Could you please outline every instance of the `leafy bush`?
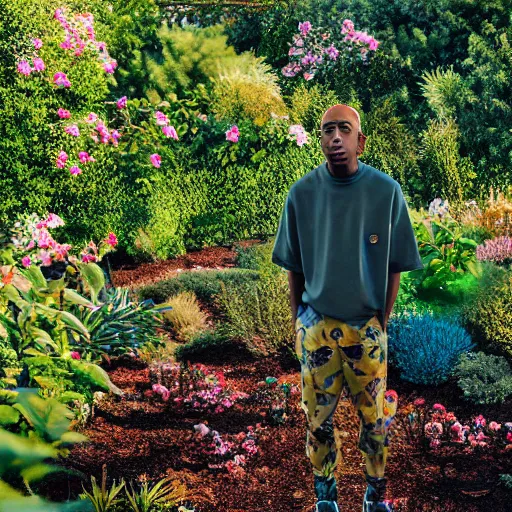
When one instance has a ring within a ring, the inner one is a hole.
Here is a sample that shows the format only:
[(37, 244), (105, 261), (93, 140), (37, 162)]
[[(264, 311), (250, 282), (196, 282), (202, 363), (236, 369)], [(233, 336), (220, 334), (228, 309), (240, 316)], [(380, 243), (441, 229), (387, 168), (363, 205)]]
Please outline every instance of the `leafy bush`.
[(199, 332), (192, 336), (189, 342), (177, 347), (174, 354), (178, 361), (194, 361), (198, 359), (202, 356), (206, 356), (221, 349), (233, 343), (230, 338), (220, 326), (219, 327), (213, 330), (207, 330)]
[(512, 355), (512, 271), (497, 266), (491, 263), (485, 262), (483, 266), (484, 270), (479, 286), (472, 295), (471, 299), (462, 309), (462, 318), (468, 329), (472, 334), (474, 338), (478, 340), (481, 347), (505, 356), (511, 361)]
[(455, 375), (458, 379), (458, 384), (464, 393), (464, 397), (469, 401), (479, 404), (489, 404), (502, 403), (508, 396), (512, 395), (512, 374), (510, 365), (505, 358), (492, 355), (488, 355), (483, 352), (462, 354), (458, 364), (455, 369)]
[(389, 360), (399, 368), (403, 380), (419, 384), (438, 385), (444, 382), (449, 378), (460, 355), (472, 349), (474, 346), (468, 333), (461, 327), (430, 315), (402, 315), (397, 318), (390, 319), (387, 329), (389, 338)]
[(227, 120), (233, 122), (244, 119), (251, 120), (256, 126), (261, 126), (271, 119), (271, 113), (278, 115), (286, 114), (286, 106), (282, 98), (276, 75), (272, 70), (271, 66), (265, 63), (263, 57), (256, 58), (250, 53), (245, 53), (230, 67), (222, 66), (219, 70), (219, 77), (214, 79), (211, 110), (219, 120)]
[(306, 84), (300, 84), (294, 90), (292, 95), (286, 99), (290, 106), (290, 119), (293, 124), (301, 124), (309, 133), (317, 133), (320, 128), (320, 124), (323, 113), (330, 107), (340, 102), (335, 93), (324, 86), (317, 84), (310, 86)]
[(164, 313), (164, 317), (172, 326), (181, 340), (188, 340), (197, 332), (203, 329), (206, 324), (207, 316), (202, 311), (193, 292), (186, 291), (172, 297), (167, 300), (167, 304), (173, 309)]
[[(91, 508), (83, 501), (70, 502), (65, 504), (51, 503), (38, 496), (34, 492), (30, 485), (50, 474), (60, 470), (56, 466), (50, 465), (49, 462), (69, 453), (68, 446), (87, 440), (83, 435), (77, 433), (69, 432), (70, 424), (70, 413), (63, 405), (51, 400), (45, 400), (32, 393), (24, 391), (17, 394), (13, 407), (4, 405), (0, 406), (4, 408), (9, 407), (19, 415), (16, 405), (34, 428), (33, 435), (27, 437), (0, 429), (0, 512), (10, 512), (14, 510), (35, 510), (42, 512), (90, 512)], [(13, 476), (22, 477), (26, 489), (17, 489), (12, 486)], [(6, 417), (4, 409), (1, 414), (2, 419)], [(9, 476), (9, 483), (4, 479)], [(25, 495), (23, 491), (27, 492), (29, 496)]]
[(476, 176), (471, 159), (460, 156), (460, 130), (453, 120), (431, 120), (422, 134), (421, 155), (421, 164), (427, 186), (427, 197), (442, 197), (447, 199), (453, 207), (455, 211), (459, 211), (463, 206), (463, 201), (471, 189), (472, 181)]
[(227, 283), (222, 285), (222, 292), (218, 298), (218, 303), (228, 320), (228, 324), (226, 328), (232, 337), (241, 338), (247, 345), (248, 349), (256, 353), (263, 354), (273, 352), (282, 347), (288, 345), (292, 334), (289, 328), (291, 322), (287, 273), (272, 263), (271, 256), (273, 245), (272, 240), (265, 244), (254, 246), (250, 249), (256, 253), (255, 257), (258, 267), (259, 279), (254, 283), (247, 282), (239, 284)]
[(187, 271), (180, 274), (176, 277), (168, 280), (160, 281), (159, 283), (143, 287), (137, 290), (138, 295), (141, 300), (153, 299), (157, 304), (164, 303), (170, 297), (175, 296), (184, 291), (193, 291), (199, 300), (207, 303), (212, 301), (215, 295), (219, 294), (221, 290), (220, 282), (238, 284), (246, 282), (253, 283), (259, 278), (258, 272), (242, 269), (231, 269), (229, 270), (196, 272), (198, 271)]

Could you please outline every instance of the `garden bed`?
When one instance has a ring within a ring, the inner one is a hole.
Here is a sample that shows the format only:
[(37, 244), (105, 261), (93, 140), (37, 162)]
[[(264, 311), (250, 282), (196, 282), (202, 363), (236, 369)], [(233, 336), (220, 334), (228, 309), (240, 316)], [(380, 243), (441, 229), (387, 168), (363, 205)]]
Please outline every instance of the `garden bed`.
[[(296, 395), (291, 413), (285, 425), (266, 426), (259, 441), (259, 453), (249, 460), (244, 477), (236, 477), (224, 470), (213, 470), (189, 447), (194, 425), (202, 422), (222, 433), (235, 434), (265, 420), (261, 413), (249, 407), (217, 414), (177, 413), (157, 399), (145, 397), (143, 392), (151, 388), (148, 368), (134, 360), (133, 364), (115, 366), (109, 371), (112, 381), (127, 393), (126, 398), (109, 400), (96, 409), (95, 417), (83, 433), (91, 439), (89, 443), (73, 449), (64, 465), (90, 475), (100, 476), (103, 464), (107, 465), (109, 477), (135, 479), (143, 474), (154, 480), (169, 475), (179, 478), (193, 491), (202, 495), (203, 499), (196, 503), (199, 511), (259, 512), (266, 510), (274, 512), (298, 510), (310, 511), (314, 509), (313, 483), (308, 461), (304, 453), (305, 421)], [(389, 495), (399, 500), (401, 511), (447, 512), (508, 511), (510, 502), (505, 488), (497, 485), (498, 475), (512, 471), (510, 455), (487, 452), (464, 454), (458, 451), (436, 455), (412, 449), (406, 442), (403, 430), (398, 426), (388, 463)], [(358, 420), (348, 400), (341, 400), (335, 416), (335, 422), (342, 435), (344, 461), (337, 469), (341, 511), (359, 511), (365, 487), (362, 460), (356, 445)], [(510, 405), (481, 408), (467, 406), (461, 401), (457, 387), (450, 383), (434, 388), (419, 389), (398, 380), (397, 374), (389, 373), (389, 387), (397, 390), (402, 406), (421, 395), (429, 403), (441, 402), (458, 416), (470, 418), (481, 413), (499, 422), (505, 422)], [(266, 377), (288, 375), (290, 381), (299, 382), (299, 370), (289, 371), (289, 361), (268, 359), (236, 361), (233, 357), (223, 365), (212, 365), (205, 361), (209, 368), (224, 372), (227, 385), (234, 390), (250, 393), (257, 389), (257, 383)], [(79, 480), (70, 476), (70, 487), (79, 490)], [(69, 488), (59, 485), (60, 491), (67, 494)]]

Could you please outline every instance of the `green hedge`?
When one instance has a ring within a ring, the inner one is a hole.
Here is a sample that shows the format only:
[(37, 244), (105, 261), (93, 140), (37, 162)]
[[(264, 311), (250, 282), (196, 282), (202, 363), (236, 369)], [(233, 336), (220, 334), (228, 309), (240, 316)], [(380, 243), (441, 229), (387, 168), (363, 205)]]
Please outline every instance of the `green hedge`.
[(257, 271), (242, 269), (231, 269), (219, 271), (187, 271), (172, 279), (161, 281), (156, 284), (142, 287), (136, 291), (140, 300), (153, 299), (157, 304), (165, 302), (169, 297), (174, 296), (184, 291), (190, 291), (194, 292), (199, 300), (206, 302), (212, 301), (214, 297), (221, 292), (221, 282), (234, 285), (234, 286), (253, 283), (259, 279), (259, 275)]

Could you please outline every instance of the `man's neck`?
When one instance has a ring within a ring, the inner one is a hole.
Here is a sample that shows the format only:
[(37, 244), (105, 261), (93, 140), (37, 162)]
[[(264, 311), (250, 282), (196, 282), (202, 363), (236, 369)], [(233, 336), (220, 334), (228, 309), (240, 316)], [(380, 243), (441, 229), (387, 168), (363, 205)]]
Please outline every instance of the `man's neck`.
[(340, 178), (347, 178), (357, 173), (358, 169), (358, 163), (357, 158), (355, 162), (347, 165), (335, 166), (331, 167), (330, 163), (327, 161), (327, 167), (329, 172), (333, 177)]

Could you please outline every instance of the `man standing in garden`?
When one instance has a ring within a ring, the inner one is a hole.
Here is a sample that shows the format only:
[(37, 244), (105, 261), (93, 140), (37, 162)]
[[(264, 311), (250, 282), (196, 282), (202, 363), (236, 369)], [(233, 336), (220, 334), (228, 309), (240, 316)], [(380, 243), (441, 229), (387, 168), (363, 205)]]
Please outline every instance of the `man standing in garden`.
[(338, 512), (336, 480), (333, 473), (341, 455), (334, 436), (333, 416), (342, 392), (347, 393), (356, 408), (361, 421), (358, 445), (365, 459), (367, 488), (363, 502), (363, 512), (390, 512), (393, 505), (384, 499), (387, 480), (384, 475), (389, 443), (389, 429), (396, 412), (397, 396), (394, 391), (386, 391), (387, 367), (387, 323), (398, 292), (401, 272), (423, 268), (407, 207), (400, 185), (388, 175), (358, 160), (363, 151), (366, 138), (361, 130), (359, 113), (351, 107), (339, 104), (327, 109), (321, 120), (321, 145), (326, 161), (294, 183), (288, 193), (274, 244), (272, 261), (288, 271), (293, 326), (296, 334), (295, 349), (301, 363), (302, 398), (301, 405), (306, 414), (308, 424), (306, 450), (313, 467), (317, 512)]

